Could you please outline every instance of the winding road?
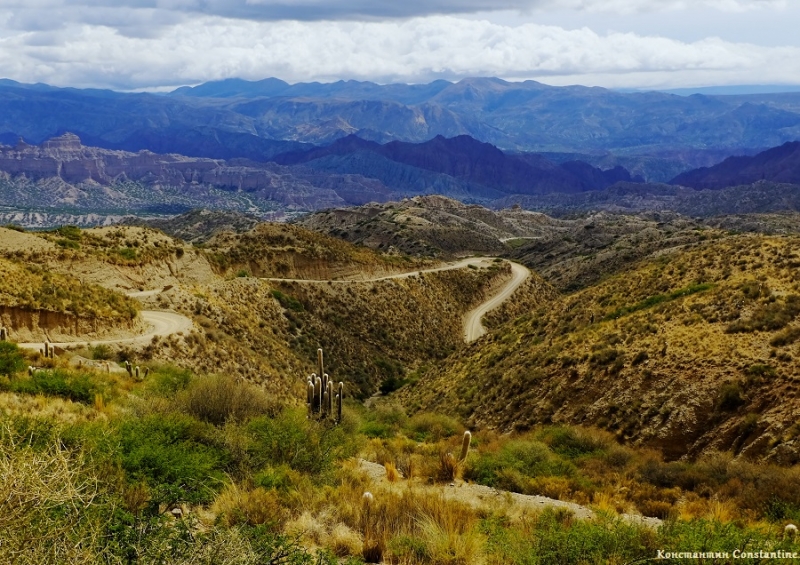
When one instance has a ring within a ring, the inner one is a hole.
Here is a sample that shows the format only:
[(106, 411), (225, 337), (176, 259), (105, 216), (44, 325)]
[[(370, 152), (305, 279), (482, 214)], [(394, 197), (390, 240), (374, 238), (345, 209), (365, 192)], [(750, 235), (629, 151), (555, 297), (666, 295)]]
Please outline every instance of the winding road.
[[(493, 309), (499, 306), (512, 295), (515, 290), (531, 275), (530, 270), (519, 264), (510, 262), (512, 270), (512, 278), (490, 298), (465, 314), (463, 326), (465, 342), (475, 341), (487, 332), (481, 321), (484, 315)], [(493, 257), (473, 257), (444, 265), (440, 267), (385, 276), (358, 280), (328, 280), (304, 279), (264, 278), (266, 280), (275, 282), (326, 283), (344, 284), (355, 282), (366, 282), (405, 278), (428, 272), (437, 272), (474, 266), (489, 266), (497, 259)]]
[(511, 262), (512, 274), (512, 279), (505, 284), (495, 295), (468, 312), (464, 318), (464, 337), (466, 342), (471, 342), (476, 340), (487, 332), (486, 328), (482, 325), (481, 321), (484, 315), (493, 309), (499, 306), (512, 295), (515, 290), (530, 276), (531, 272), (525, 267), (519, 264)]
[[(154, 337), (164, 337), (181, 332), (186, 332), (192, 329), (193, 325), (192, 321), (185, 316), (173, 312), (157, 311), (146, 311), (140, 311), (141, 319), (150, 326), (149, 331), (144, 334), (127, 338), (100, 340), (64, 342), (55, 342), (50, 345), (62, 348), (80, 346), (110, 345), (115, 344), (144, 345), (150, 343)], [(24, 348), (38, 350), (43, 347), (43, 342), (36, 343), (19, 343), (18, 346)]]
[[(188, 317), (173, 312), (144, 310), (140, 312), (141, 319), (151, 327), (146, 334), (124, 338), (100, 340), (79, 340), (68, 342), (57, 342), (50, 344), (62, 348), (80, 346), (113, 345), (145, 345), (156, 337), (167, 337), (173, 334), (190, 331), (194, 325)], [(510, 297), (513, 293), (530, 275), (530, 271), (521, 265), (511, 262), (512, 278), (501, 287), (493, 296), (465, 314), (463, 327), (465, 341), (471, 342), (485, 334), (486, 330), (481, 323), (482, 317), (491, 310), (497, 307)], [(495, 261), (495, 257), (472, 257), (434, 268), (359, 280), (321, 280), (266, 278), (261, 280), (279, 282), (320, 283), (344, 284), (358, 282), (371, 282), (407, 278), (421, 274), (464, 268), (472, 265), (478, 267), (488, 267)], [(129, 293), (130, 297), (147, 297), (159, 294), (163, 288)], [(43, 347), (43, 342), (19, 343), (19, 347), (37, 350)]]

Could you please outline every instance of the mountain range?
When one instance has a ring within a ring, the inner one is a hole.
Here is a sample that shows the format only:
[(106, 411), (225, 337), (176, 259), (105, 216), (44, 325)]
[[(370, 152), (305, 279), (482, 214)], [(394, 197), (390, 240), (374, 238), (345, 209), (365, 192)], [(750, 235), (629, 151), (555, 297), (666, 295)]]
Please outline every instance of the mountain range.
[(304, 83), (290, 85), (275, 78), (256, 82), (229, 80), (181, 88), (167, 95), (74, 89), (0, 81), (0, 143), (14, 143), (18, 137), (36, 144), (67, 131), (75, 133), (88, 144), (109, 149), (179, 153), (187, 156), (226, 159), (242, 157), (262, 162), (284, 152), (304, 150), (303, 144), (325, 145), (351, 134), (383, 144), (391, 141), (424, 142), (440, 135), (449, 138), (466, 135), (508, 151), (556, 153), (606, 169), (620, 165), (650, 181), (665, 182), (687, 169), (712, 165), (730, 154), (750, 154), (800, 138), (800, 93), (681, 96), (658, 92), (619, 92), (600, 88), (548, 86), (534, 81), (509, 82), (493, 78), (472, 78), (453, 83), (438, 81), (422, 85), (380, 85), (368, 82)]

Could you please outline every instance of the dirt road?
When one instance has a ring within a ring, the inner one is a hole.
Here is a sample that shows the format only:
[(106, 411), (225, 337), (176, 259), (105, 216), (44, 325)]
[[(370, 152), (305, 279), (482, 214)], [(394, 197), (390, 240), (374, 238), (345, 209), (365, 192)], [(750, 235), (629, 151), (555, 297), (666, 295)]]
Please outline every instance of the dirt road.
[(481, 320), (486, 313), (499, 306), (512, 295), (515, 290), (530, 276), (530, 271), (522, 265), (511, 262), (512, 274), (512, 279), (503, 286), (494, 296), (467, 313), (464, 318), (464, 335), (465, 341), (470, 342), (477, 339), (486, 333), (486, 328), (482, 325)]
[[(491, 310), (497, 307), (510, 297), (513, 293), (530, 275), (530, 271), (524, 266), (511, 262), (512, 279), (507, 283), (492, 297), (467, 313), (464, 318), (464, 337), (467, 342), (473, 341), (485, 334), (487, 330), (481, 323), (482, 317)], [(343, 284), (355, 282), (364, 282), (406, 278), (423, 273), (436, 272), (464, 268), (470, 265), (488, 267), (495, 261), (495, 257), (474, 257), (447, 264), (440, 267), (361, 280), (322, 280), (267, 278), (263, 280), (278, 282), (332, 283)]]
[[(188, 318), (177, 313), (160, 311), (141, 311), (140, 315), (145, 323), (150, 325), (149, 331), (145, 334), (124, 338), (105, 340), (77, 340), (73, 342), (60, 342), (50, 344), (59, 347), (87, 346), (120, 344), (143, 345), (151, 342), (154, 337), (164, 337), (181, 332), (189, 332), (192, 328), (192, 321)], [(19, 347), (38, 350), (44, 346), (42, 342), (36, 343), (19, 343)]]
[(416, 271), (413, 271), (378, 277), (358, 279), (344, 279), (340, 280), (322, 279), (299, 279), (277, 278), (263, 278), (262, 280), (277, 282), (292, 282), (328, 284), (326, 283), (341, 284), (348, 284), (356, 282), (369, 282), (407, 278), (424, 273), (438, 272), (468, 267), (470, 265), (487, 267), (491, 265), (495, 258), (491, 257), (472, 257), (438, 267)]

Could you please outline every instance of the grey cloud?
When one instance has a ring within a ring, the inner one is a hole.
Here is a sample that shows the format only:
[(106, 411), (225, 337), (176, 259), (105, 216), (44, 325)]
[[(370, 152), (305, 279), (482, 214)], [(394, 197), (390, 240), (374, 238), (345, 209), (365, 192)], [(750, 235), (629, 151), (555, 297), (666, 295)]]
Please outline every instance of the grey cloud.
[(375, 20), (416, 17), (439, 14), (470, 14), (483, 12), (516, 11), (528, 13), (534, 11), (565, 10), (620, 13), (655, 12), (669, 10), (683, 10), (702, 5), (725, 11), (739, 11), (763, 8), (779, 8), (786, 5), (787, 0), (400, 0), (386, 1), (364, 0), (30, 0), (9, 0), (3, 5), (16, 11), (36, 11), (46, 20), (57, 14), (65, 21), (81, 21), (97, 10), (109, 18), (105, 25), (125, 27), (110, 15), (112, 11), (121, 10), (128, 15), (139, 10), (152, 11), (154, 25), (158, 25), (169, 14), (201, 14), (259, 21), (283, 20), (318, 21), (327, 20)]

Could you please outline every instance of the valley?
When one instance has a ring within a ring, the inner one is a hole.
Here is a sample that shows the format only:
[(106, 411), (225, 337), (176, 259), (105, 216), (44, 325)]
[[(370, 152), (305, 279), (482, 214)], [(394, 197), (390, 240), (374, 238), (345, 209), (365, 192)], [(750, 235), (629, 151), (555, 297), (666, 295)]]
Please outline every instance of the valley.
[(650, 561), (664, 548), (800, 551), (790, 525), (800, 522), (800, 424), (800, 198), (798, 93), (682, 96), (477, 78), (409, 85), (355, 82), (289, 84), (278, 80), (212, 82), (155, 95), (0, 83), (0, 240), (0, 511), (2, 550), (14, 563), (264, 563), (304, 565), (484, 565), (617, 564)]

